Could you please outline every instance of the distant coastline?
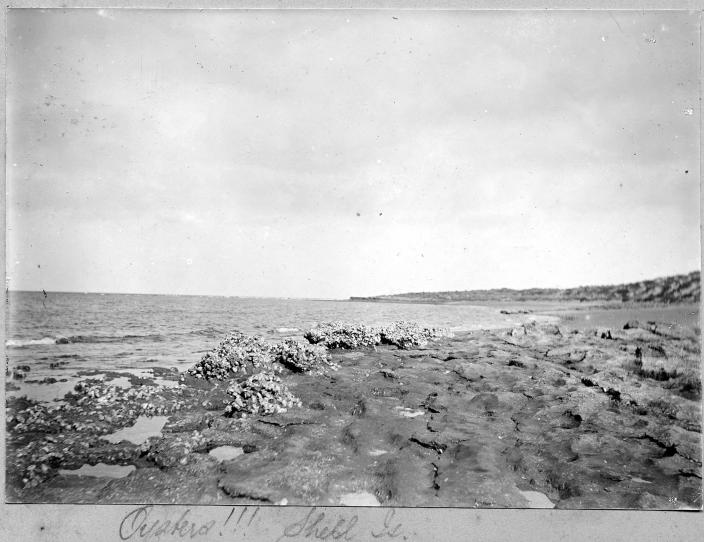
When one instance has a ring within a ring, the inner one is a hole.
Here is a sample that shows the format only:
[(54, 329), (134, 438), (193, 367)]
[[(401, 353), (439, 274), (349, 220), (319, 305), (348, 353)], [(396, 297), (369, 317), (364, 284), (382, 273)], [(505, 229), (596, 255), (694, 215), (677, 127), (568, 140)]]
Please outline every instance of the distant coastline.
[(499, 289), (427, 292), (418, 292), (360, 297), (350, 297), (350, 301), (412, 303), (471, 303), (494, 302), (561, 302), (616, 303), (620, 305), (631, 303), (656, 305), (665, 304), (695, 303), (700, 301), (700, 270), (689, 273), (618, 285), (582, 286), (567, 289), (549, 288), (513, 289), (503, 288)]

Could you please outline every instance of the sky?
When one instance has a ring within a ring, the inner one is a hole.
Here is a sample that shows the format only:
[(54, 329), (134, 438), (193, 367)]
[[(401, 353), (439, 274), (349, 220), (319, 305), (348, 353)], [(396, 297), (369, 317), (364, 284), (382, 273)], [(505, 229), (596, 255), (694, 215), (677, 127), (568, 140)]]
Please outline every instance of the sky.
[(92, 9), (12, 10), (8, 14), (7, 127), (7, 279), (10, 289), (33, 290), (331, 298), (420, 291), (571, 286), (622, 283), (700, 269), (699, 114), (699, 18), (690, 12), (476, 12), (365, 10), (149, 11)]

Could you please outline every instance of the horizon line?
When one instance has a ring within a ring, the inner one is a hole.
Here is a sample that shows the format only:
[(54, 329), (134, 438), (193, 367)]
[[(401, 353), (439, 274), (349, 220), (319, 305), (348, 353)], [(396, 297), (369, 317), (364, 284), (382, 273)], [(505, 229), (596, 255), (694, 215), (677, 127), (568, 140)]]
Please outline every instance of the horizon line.
[(217, 294), (200, 294), (178, 293), (160, 293), (138, 292), (119, 292), (97, 291), (76, 291), (54, 290), (42, 290), (10, 289), (6, 288), (6, 293), (41, 293), (45, 291), (49, 294), (69, 294), (92, 295), (132, 295), (155, 296), (170, 296), (193, 297), (217, 297), (247, 299), (273, 299), (284, 300), (288, 299), (295, 300), (326, 301), (346, 301), (350, 298), (337, 298), (282, 296), (235, 295)]
[[(562, 287), (544, 287), (536, 286), (520, 288), (503, 287), (444, 290), (421, 290), (369, 295), (355, 295), (341, 298), (291, 296), (268, 296), (246, 295), (206, 294), (171, 293), (127, 292), (89, 291), (78, 291), (50, 290), (46, 293), (71, 294), (79, 294), (86, 295), (90, 294), (103, 295), (137, 295), (162, 296), (209, 297), (252, 299), (303, 300), (318, 301), (348, 301), (352, 299), (360, 299), (402, 295), (407, 294), (457, 292), (488, 291), (506, 290), (521, 291), (540, 289), (547, 290), (565, 290), (589, 287), (617, 286), (657, 280), (672, 277), (689, 275), (695, 273), (701, 273), (701, 269), (696, 269), (688, 272), (657, 276), (653, 278), (617, 283), (605, 284), (584, 284), (576, 286)], [(6, 293), (40, 293), (47, 290), (41, 289), (37, 290), (11, 289), (6, 287)]]

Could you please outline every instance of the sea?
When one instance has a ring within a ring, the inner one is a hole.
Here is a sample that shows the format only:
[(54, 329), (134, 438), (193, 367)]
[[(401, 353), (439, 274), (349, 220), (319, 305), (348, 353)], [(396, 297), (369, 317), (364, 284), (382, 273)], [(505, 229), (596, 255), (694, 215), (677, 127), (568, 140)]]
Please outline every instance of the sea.
[[(383, 303), (331, 300), (86, 293), (53, 293), (10, 291), (7, 295), (5, 352), (10, 375), (7, 379), (15, 383), (8, 395), (24, 394), (36, 400), (57, 399), (72, 389), (81, 374), (98, 371), (124, 372), (146, 377), (153, 367), (175, 368), (182, 372), (198, 361), (208, 350), (213, 349), (228, 332), (236, 330), (275, 341), (288, 337), (303, 339), (304, 332), (321, 322), (340, 320), (375, 325), (402, 320), (413, 321), (428, 327), (442, 327), (456, 331), (504, 327), (518, 323), (514, 316), (502, 314), (495, 308), (478, 306)], [(16, 367), (29, 368), (24, 378), (15, 380), (12, 376)], [(51, 377), (59, 382), (49, 385), (36, 382)]]
[[(169, 384), (149, 373), (154, 368), (175, 368), (182, 372), (195, 363), (208, 351), (214, 348), (228, 332), (236, 330), (275, 341), (288, 337), (303, 339), (304, 332), (322, 322), (339, 320), (374, 325), (403, 320), (416, 322), (422, 326), (449, 328), (453, 332), (508, 327), (533, 319), (556, 322), (561, 321), (579, 327), (604, 325), (603, 319), (623, 322), (634, 316), (620, 311), (601, 311), (523, 315), (502, 313), (499, 306), (484, 306), (457, 304), (375, 303), (362, 301), (160, 295), (82, 293), (53, 293), (10, 291), (7, 295), (5, 350), (8, 370), (6, 396), (23, 395), (39, 401), (59, 400), (86, 374), (99, 378), (101, 372), (117, 372), (152, 378), (158, 383)], [(698, 307), (676, 308), (677, 318), (698, 323)], [(25, 378), (14, 378), (19, 366)], [(51, 384), (38, 383), (47, 378), (57, 380)], [(112, 382), (130, 385), (123, 377)]]

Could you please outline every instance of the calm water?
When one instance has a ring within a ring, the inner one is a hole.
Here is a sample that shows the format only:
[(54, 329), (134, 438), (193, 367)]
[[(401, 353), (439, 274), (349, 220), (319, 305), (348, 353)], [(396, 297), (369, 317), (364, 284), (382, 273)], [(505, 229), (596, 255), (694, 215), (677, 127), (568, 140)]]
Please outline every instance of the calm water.
[[(214, 347), (229, 330), (238, 330), (276, 340), (286, 336), (302, 336), (304, 331), (322, 321), (341, 320), (378, 324), (401, 320), (411, 320), (427, 326), (449, 327), (455, 330), (500, 327), (515, 323), (515, 317), (499, 314), (496, 308), (459, 305), (383, 304), (362, 302), (182, 296), (103, 294), (50, 293), (45, 301), (41, 292), (9, 292), (6, 349), (10, 366), (27, 365), (31, 368), (27, 379), (72, 377), (78, 370), (133, 370), (146, 367), (176, 367), (183, 370), (199, 360), (204, 352)], [(49, 366), (58, 362), (65, 362), (57, 369)]]
[[(75, 385), (79, 372), (88, 370), (128, 372), (144, 377), (154, 376), (148, 371), (155, 367), (177, 367), (181, 372), (196, 362), (231, 330), (260, 335), (273, 341), (292, 336), (302, 339), (304, 331), (323, 321), (342, 320), (374, 325), (409, 319), (425, 326), (446, 327), (458, 331), (512, 326), (531, 318), (556, 320), (559, 315), (564, 326), (581, 328), (603, 326), (620, 328), (629, 319), (672, 321), (695, 326), (698, 322), (698, 306), (690, 306), (643, 309), (592, 310), (555, 312), (548, 307), (533, 307), (536, 312), (554, 316), (500, 314), (501, 306), (440, 305), (279, 299), (109, 294), (50, 293), (46, 299), (37, 292), (9, 292), (5, 352), (11, 368), (21, 365), (31, 368), (24, 380), (40, 380), (46, 377), (69, 380), (49, 385), (13, 380), (21, 389), (7, 392), (45, 401), (58, 400)], [(112, 385), (130, 386), (126, 377), (111, 380)], [(156, 380), (162, 384), (174, 383)]]

